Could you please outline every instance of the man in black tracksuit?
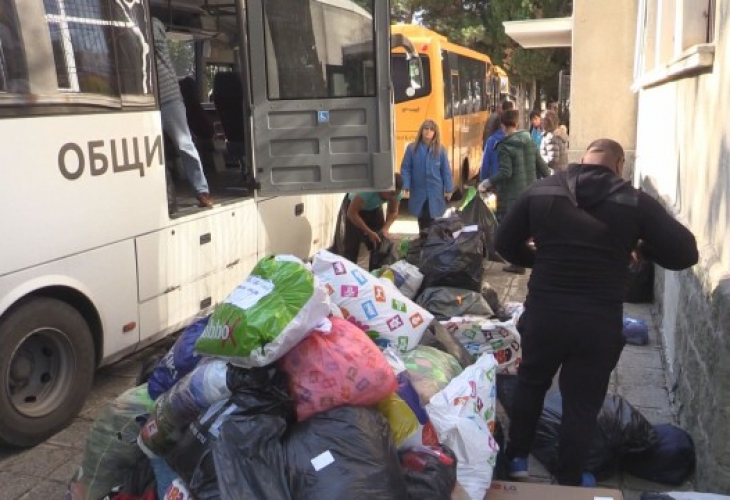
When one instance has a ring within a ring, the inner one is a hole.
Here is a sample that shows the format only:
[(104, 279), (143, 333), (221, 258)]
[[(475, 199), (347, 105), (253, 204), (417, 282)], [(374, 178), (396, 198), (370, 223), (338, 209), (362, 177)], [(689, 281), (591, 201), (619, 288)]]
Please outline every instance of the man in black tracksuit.
[(559, 484), (588, 486), (594, 478), (583, 474), (598, 415), (606, 394), (610, 374), (616, 365), (624, 344), (622, 333), (622, 305), (633, 251), (667, 269), (680, 270), (694, 265), (699, 257), (694, 236), (649, 195), (635, 189), (621, 177), (624, 163), (624, 151), (616, 141), (601, 139), (591, 144), (581, 162), (535, 183), (520, 196), (499, 227), (496, 236), (496, 250), (512, 264), (533, 268), (523, 315), (523, 358), (518, 377), (518, 387), (514, 397), (506, 454), (510, 462), (510, 473), (513, 478), (527, 477), (527, 459), (546, 393), (560, 368), (559, 384), (563, 400), (563, 415), (559, 438), (559, 461), (556, 476)]

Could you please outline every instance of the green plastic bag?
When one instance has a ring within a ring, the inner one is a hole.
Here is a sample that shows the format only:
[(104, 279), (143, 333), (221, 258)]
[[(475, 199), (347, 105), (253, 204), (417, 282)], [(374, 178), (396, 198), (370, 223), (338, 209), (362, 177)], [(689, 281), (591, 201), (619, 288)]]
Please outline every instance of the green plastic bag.
[(87, 438), (80, 468), (69, 485), (69, 497), (74, 500), (94, 500), (105, 497), (115, 487), (123, 484), (141, 460), (146, 460), (136, 441), (143, 424), (155, 403), (149, 396), (147, 383), (126, 391), (105, 407), (92, 425)]
[(291, 256), (270, 256), (259, 261), (248, 278), (231, 293), (213, 312), (209, 322), (196, 344), (196, 351), (201, 354), (223, 358), (235, 365), (245, 367), (265, 366), (277, 360), (309, 334), (314, 328), (322, 325), (330, 311), (329, 299), (325, 290), (318, 280), (298, 258)]
[(462, 373), (463, 369), (454, 356), (429, 346), (420, 346), (409, 352), (401, 353), (401, 357), (406, 367), (413, 386), (416, 390), (422, 403), (426, 404), (434, 394), (444, 389), (453, 378)]

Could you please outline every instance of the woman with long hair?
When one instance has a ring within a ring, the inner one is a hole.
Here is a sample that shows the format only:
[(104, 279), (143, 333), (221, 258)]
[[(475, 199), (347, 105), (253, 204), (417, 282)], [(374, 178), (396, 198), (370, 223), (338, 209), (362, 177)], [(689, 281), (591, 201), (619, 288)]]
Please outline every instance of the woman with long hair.
[(401, 166), (401, 172), (403, 179), (403, 188), (410, 196), (408, 204), (410, 213), (418, 219), (419, 231), (429, 227), (433, 219), (442, 216), (446, 208), (446, 201), (450, 199), (454, 188), (450, 165), (445, 151), (441, 144), (440, 132), (436, 123), (430, 119), (426, 119), (420, 127), (415, 141), (407, 146)]

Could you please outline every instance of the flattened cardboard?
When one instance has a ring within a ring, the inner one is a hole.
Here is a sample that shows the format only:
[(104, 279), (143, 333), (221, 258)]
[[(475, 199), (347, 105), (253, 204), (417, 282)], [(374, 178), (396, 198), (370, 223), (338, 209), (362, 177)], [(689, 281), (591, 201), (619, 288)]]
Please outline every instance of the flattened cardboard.
[(537, 483), (516, 482), (494, 481), (484, 500), (623, 500), (622, 491), (603, 488), (593, 488), (571, 487)]

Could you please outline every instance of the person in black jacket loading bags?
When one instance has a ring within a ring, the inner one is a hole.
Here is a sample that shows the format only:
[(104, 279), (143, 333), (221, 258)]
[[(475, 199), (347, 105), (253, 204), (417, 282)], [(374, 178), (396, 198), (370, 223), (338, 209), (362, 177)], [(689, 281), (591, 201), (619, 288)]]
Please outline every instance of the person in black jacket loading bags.
[(546, 392), (560, 368), (559, 386), (563, 397), (563, 416), (559, 440), (559, 462), (556, 477), (559, 484), (593, 486), (596, 479), (584, 470), (591, 441), (597, 425), (597, 416), (606, 395), (610, 375), (617, 363), (624, 344), (622, 333), (622, 306), (632, 252), (639, 252), (661, 266), (673, 270), (687, 269), (698, 261), (697, 245), (693, 234), (677, 221), (652, 197), (634, 188), (621, 177), (625, 160), (623, 148), (611, 139), (598, 139), (590, 145), (581, 162), (535, 183), (523, 193), (498, 227), (495, 245), (498, 253), (515, 265), (533, 268), (521, 326), (523, 357), (519, 370), (506, 451), (511, 478), (520, 479), (528, 476), (527, 460)]

